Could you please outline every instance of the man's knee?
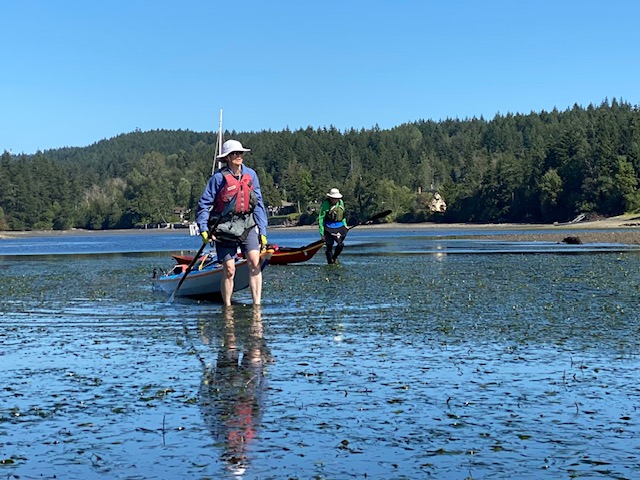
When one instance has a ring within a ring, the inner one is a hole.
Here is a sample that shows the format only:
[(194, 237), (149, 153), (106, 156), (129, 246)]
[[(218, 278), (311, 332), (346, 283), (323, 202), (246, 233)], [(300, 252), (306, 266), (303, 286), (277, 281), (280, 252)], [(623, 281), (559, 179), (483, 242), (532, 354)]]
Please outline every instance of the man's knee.
[(234, 278), (235, 274), (235, 264), (231, 262), (230, 266), (229, 264), (225, 264), (223, 271), (225, 277), (229, 279)]

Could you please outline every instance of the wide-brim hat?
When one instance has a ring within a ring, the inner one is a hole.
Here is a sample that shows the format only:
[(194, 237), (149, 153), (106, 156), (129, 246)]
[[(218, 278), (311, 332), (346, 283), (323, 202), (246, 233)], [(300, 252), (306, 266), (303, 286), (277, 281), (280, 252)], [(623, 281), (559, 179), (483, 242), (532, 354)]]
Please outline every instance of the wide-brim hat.
[(343, 196), (337, 188), (332, 188), (328, 194), (327, 192), (327, 197), (337, 199), (341, 199)]
[(225, 157), (232, 152), (240, 151), (241, 152), (248, 152), (251, 150), (244, 147), (239, 141), (235, 140), (227, 140), (222, 146), (221, 153), (216, 157), (220, 159)]

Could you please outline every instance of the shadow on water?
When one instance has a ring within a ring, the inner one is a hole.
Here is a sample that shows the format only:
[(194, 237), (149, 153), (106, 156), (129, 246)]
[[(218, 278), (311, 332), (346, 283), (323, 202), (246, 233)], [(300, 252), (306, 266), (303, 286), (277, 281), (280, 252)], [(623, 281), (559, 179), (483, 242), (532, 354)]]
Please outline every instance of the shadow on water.
[(263, 338), (262, 312), (260, 306), (251, 307), (231, 306), (223, 309), (222, 319), (200, 320), (199, 327), (202, 342), (210, 347), (213, 360), (209, 363), (205, 363), (199, 393), (199, 403), (204, 421), (221, 451), (221, 460), (233, 475), (243, 475), (250, 466), (247, 453), (247, 449), (255, 438), (260, 425), (264, 403), (266, 375), (266, 366), (273, 360)]

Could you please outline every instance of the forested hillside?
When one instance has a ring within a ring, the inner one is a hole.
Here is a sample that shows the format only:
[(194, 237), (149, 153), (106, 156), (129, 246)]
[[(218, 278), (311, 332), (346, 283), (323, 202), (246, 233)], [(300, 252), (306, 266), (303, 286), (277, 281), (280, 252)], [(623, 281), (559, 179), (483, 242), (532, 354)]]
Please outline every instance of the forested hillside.
[[(387, 130), (377, 128), (345, 131), (330, 128), (251, 132), (225, 131), (224, 139), (236, 138), (252, 150), (244, 162), (258, 172), (266, 204), (278, 207), (284, 199), (304, 208), (320, 201), (331, 187), (339, 187), (354, 217), (365, 218), (380, 210), (391, 209), (393, 219), (400, 221), (487, 222), (542, 222), (567, 221), (582, 213), (610, 216), (639, 210), (640, 138), (640, 111), (637, 106), (614, 100), (596, 106), (576, 107), (563, 111), (499, 115), (489, 121), (483, 118), (418, 121)], [(49, 150), (32, 155), (13, 155), (5, 151), (0, 158), (0, 230), (29, 230), (83, 228), (94, 229), (129, 228), (139, 224), (177, 222), (176, 207), (192, 209), (188, 215), (192, 220), (197, 202), (212, 169), (217, 134), (159, 130), (124, 134), (86, 147)], [(449, 207), (444, 215), (431, 218), (422, 193), (434, 185), (445, 198)]]

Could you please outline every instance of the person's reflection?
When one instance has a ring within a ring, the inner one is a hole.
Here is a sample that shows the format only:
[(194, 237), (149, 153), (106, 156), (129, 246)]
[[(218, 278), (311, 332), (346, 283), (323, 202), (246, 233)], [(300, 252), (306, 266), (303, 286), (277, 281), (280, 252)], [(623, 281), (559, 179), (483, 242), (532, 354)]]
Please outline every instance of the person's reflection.
[(204, 342), (210, 344), (217, 352), (216, 362), (205, 366), (201, 383), (199, 399), (203, 417), (213, 436), (215, 443), (223, 445), (222, 460), (234, 474), (241, 475), (248, 468), (246, 448), (255, 436), (262, 414), (262, 399), (265, 389), (265, 365), (271, 361), (271, 357), (263, 339), (263, 331), (261, 309), (259, 305), (248, 308), (233, 306), (225, 307), (222, 319), (218, 318), (200, 322), (200, 330)]

